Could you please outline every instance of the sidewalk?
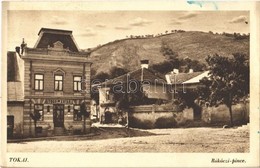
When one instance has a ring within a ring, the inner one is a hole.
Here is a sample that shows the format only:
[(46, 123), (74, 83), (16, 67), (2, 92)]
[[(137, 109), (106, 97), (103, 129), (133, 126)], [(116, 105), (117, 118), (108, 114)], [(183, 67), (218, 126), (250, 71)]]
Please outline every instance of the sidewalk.
[(93, 132), (88, 134), (82, 135), (65, 135), (59, 136), (43, 137), (29, 138), (13, 139), (9, 139), (8, 138), (7, 143), (16, 143), (23, 142), (40, 141), (45, 141), (60, 140), (64, 141), (69, 140), (77, 140), (79, 138), (89, 138), (91, 137), (100, 135), (101, 134), (97, 132), (93, 133)]
[[(94, 131), (88, 134), (82, 135), (63, 135), (59, 136), (43, 137), (35, 137), (27, 138), (13, 139), (9, 139), (8, 138), (7, 143), (16, 143), (23, 142), (40, 141), (50, 141), (57, 140), (55, 141), (64, 140), (62, 141), (71, 140), (86, 139), (90, 139), (92, 137), (97, 136), (102, 134), (98, 131), (98, 130), (103, 131), (105, 131), (104, 128), (124, 128), (126, 127), (119, 124), (107, 124), (93, 123), (91, 127), (93, 128), (91, 129), (96, 131)], [(99, 129), (97, 130), (94, 129)]]
[(103, 128), (125, 128), (125, 126), (124, 125), (116, 124), (110, 123), (112, 124), (102, 124), (98, 122), (96, 123), (92, 123), (91, 127), (92, 125), (92, 127)]

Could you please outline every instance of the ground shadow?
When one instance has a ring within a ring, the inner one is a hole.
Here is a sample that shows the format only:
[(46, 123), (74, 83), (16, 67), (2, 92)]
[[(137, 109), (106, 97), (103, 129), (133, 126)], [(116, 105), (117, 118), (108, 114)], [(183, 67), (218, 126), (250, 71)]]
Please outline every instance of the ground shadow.
[(130, 128), (123, 128), (125, 127), (118, 128), (104, 127), (100, 128), (94, 127), (91, 131), (93, 135), (94, 136), (80, 136), (74, 137), (74, 136), (62, 138), (58, 138), (55, 140), (62, 140), (62, 141), (66, 140), (71, 141), (76, 140), (74, 141), (85, 140), (94, 140), (111, 139), (120, 138), (135, 137), (150, 136), (163, 135), (165, 134), (157, 134), (150, 132), (148, 131), (150, 130), (145, 130)]

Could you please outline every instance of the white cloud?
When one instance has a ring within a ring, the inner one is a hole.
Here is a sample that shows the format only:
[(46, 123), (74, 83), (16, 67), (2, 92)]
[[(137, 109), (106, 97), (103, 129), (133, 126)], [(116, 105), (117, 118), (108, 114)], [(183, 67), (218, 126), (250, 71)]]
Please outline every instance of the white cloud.
[(247, 17), (243, 15), (240, 16), (236, 17), (235, 17), (227, 22), (231, 23), (245, 23), (247, 21)]
[(95, 25), (97, 26), (95, 27), (101, 28), (105, 28), (107, 26), (105, 24), (99, 23)]
[(173, 25), (180, 25), (187, 21), (191, 18), (195, 17), (199, 14), (195, 12), (188, 12), (182, 15), (177, 18), (172, 19), (170, 24)]
[(56, 16), (52, 16), (50, 20), (51, 23), (53, 24), (60, 25), (64, 25), (68, 23), (68, 22), (65, 18)]
[(82, 36), (96, 36), (97, 34), (97, 32), (93, 29), (89, 27), (85, 28), (84, 31), (79, 35)]
[(151, 23), (152, 23), (152, 21), (139, 17), (129, 22), (130, 25), (133, 26), (145, 26)]
[(184, 20), (192, 18), (197, 16), (197, 13), (193, 12), (189, 12), (183, 15), (178, 18), (180, 20)]
[(122, 30), (129, 30), (130, 28), (131, 27), (121, 26), (116, 26), (115, 29)]
[(171, 21), (172, 26), (173, 25), (179, 25), (183, 23), (184, 21), (183, 20), (173, 19)]

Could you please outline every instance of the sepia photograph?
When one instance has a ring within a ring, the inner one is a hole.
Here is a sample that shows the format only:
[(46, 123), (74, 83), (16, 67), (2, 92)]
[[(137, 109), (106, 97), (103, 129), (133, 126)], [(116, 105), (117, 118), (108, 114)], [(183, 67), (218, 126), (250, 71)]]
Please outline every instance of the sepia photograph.
[[(5, 41), (3, 57), (2, 61), (6, 68), (2, 75), (2, 85), (6, 86), (3, 90), (6, 107), (1, 111), (2, 125), (7, 134), (2, 134), (6, 142), (5, 153), (46, 153), (46, 155), (54, 153), (75, 153), (88, 155), (102, 153), (126, 153), (130, 154), (155, 153), (188, 153), (192, 154), (205, 153), (243, 154), (248, 155), (252, 152), (252, 134), (250, 128), (260, 128), (250, 122), (255, 118), (252, 101), (252, 93), (255, 101), (259, 100), (259, 92), (252, 91), (252, 85), (258, 88), (255, 84), (255, 80), (259, 80), (259, 76), (254, 77), (252, 82), (252, 71), (259, 75), (259, 67), (252, 68), (252, 60), (260, 60), (252, 57), (252, 48), (250, 40), (255, 39), (252, 35), (252, 14), (250, 10), (124, 10), (117, 9), (87, 10), (36, 10), (32, 8), (6, 10)], [(209, 158), (207, 162), (217, 166), (221, 164), (242, 166), (250, 162), (242, 157), (222, 157), (218, 156)], [(29, 164), (30, 157), (10, 157), (4, 158), (8, 164), (16, 163)], [(188, 0), (188, 4), (199, 8), (203, 3), (196, 3)], [(214, 9), (218, 8), (217, 3), (212, 3), (210, 7)], [(254, 136), (259, 136), (259, 130)]]

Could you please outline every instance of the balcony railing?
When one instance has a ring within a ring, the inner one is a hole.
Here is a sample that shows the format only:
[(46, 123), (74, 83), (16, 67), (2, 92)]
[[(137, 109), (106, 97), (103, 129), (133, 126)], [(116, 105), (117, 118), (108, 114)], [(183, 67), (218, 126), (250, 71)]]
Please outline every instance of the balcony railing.
[(50, 48), (26, 48), (25, 51), (26, 53), (31, 54), (49, 55), (54, 55), (71, 56), (76, 56), (80, 57), (78, 56), (84, 57), (89, 56), (90, 53), (88, 52), (74, 52), (67, 50), (69, 49), (58, 50)]

